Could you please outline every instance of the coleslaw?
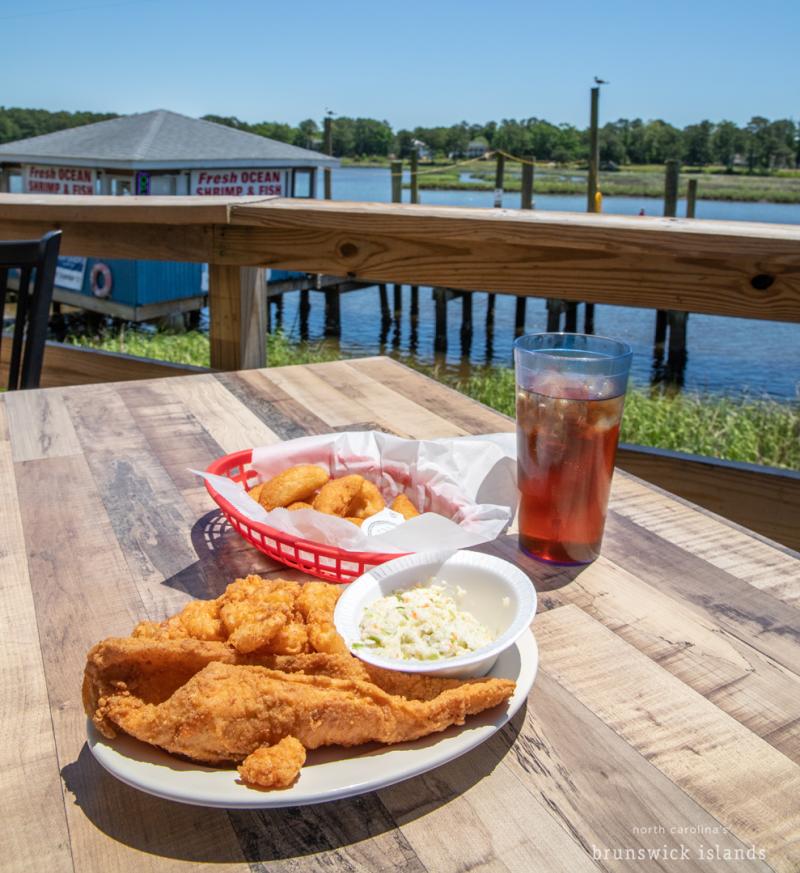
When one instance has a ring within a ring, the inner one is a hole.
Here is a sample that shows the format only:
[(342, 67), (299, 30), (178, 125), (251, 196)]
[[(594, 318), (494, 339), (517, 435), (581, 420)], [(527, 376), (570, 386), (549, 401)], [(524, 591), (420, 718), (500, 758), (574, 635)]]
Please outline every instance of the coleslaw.
[(447, 592), (447, 584), (443, 582), (438, 584), (422, 585), (395, 591), (389, 595), (378, 599), (365, 608), (360, 624), (360, 639), (352, 645), (354, 649), (363, 648), (385, 657), (404, 660), (436, 660), (468, 654), (492, 642), (495, 637), (471, 613), (460, 609), (455, 598), (462, 598), (466, 592), (461, 587), (455, 587), (454, 596)]

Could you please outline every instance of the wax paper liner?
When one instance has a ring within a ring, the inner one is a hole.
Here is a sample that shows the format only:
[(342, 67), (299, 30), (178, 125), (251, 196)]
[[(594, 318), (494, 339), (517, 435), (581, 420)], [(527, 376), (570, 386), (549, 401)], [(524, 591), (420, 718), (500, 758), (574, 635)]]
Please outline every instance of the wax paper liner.
[(253, 449), (252, 465), (263, 481), (296, 464), (315, 463), (329, 471), (334, 479), (356, 473), (376, 483), (388, 505), (398, 493), (405, 493), (423, 514), (384, 533), (367, 537), (360, 528), (343, 519), (310, 510), (266, 510), (248, 496), (240, 486), (228, 478), (194, 471), (212, 482), (216, 490), (247, 517), (294, 536), (352, 551), (413, 553), (430, 549), (463, 548), (494, 540), (510, 524), (517, 503), (515, 437), (510, 433), (428, 440), (409, 440), (374, 431), (311, 436)]

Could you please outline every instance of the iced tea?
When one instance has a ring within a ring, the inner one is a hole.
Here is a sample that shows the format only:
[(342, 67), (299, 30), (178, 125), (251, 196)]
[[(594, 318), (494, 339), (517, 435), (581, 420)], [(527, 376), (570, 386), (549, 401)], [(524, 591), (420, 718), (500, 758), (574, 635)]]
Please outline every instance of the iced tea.
[(599, 555), (619, 433), (631, 355), (629, 347), (612, 340), (575, 334), (539, 334), (520, 338), (515, 344), (517, 379), (517, 430), (518, 486), (520, 492), (519, 541), (524, 551), (539, 559), (562, 564), (588, 564)]
[(598, 557), (602, 537), (624, 399), (624, 395), (600, 400), (573, 399), (568, 397), (555, 397), (518, 388), (517, 395), (518, 486), (520, 491), (519, 528), (520, 543), (525, 551), (541, 559), (564, 564), (587, 563)]

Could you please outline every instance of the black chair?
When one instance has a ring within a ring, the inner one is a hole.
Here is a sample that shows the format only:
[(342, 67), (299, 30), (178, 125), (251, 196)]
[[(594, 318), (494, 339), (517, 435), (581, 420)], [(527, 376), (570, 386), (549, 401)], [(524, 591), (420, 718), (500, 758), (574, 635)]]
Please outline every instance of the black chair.
[(18, 241), (0, 242), (0, 344), (2, 340), (2, 323), (8, 287), (9, 271), (19, 269), (19, 283), (17, 295), (17, 305), (9, 367), (8, 390), (35, 388), (39, 385), (48, 326), (49, 310), (52, 299), (56, 267), (62, 231), (48, 233), (37, 241)]

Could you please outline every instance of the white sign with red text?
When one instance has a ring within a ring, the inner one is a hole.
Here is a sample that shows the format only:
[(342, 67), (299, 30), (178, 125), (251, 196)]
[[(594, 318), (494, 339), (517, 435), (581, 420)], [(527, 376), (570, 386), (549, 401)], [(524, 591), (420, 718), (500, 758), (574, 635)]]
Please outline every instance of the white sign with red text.
[(207, 170), (191, 171), (190, 191), (191, 195), (212, 196), (288, 196), (288, 175), (285, 170), (265, 169), (227, 169), (223, 170)]
[(24, 167), (25, 189), (26, 193), (91, 195), (95, 194), (96, 170), (91, 168), (29, 165)]

